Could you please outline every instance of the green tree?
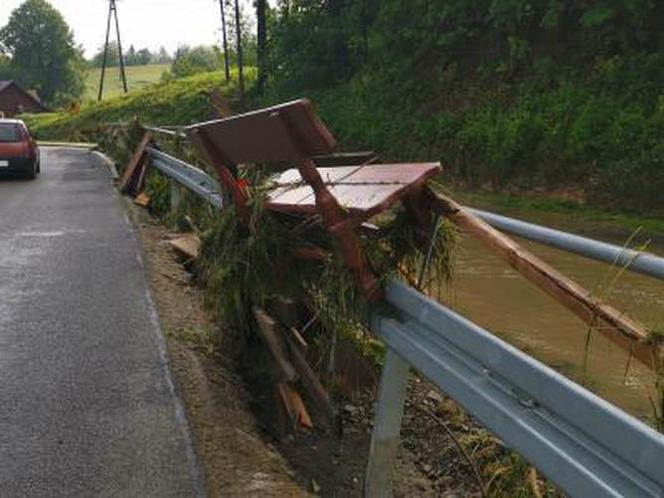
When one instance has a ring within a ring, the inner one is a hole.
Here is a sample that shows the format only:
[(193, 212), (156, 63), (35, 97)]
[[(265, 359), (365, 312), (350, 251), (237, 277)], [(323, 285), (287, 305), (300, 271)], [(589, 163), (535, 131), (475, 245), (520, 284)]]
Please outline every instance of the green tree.
[(13, 79), (13, 74), (10, 65), (11, 61), (9, 57), (5, 55), (0, 52), (0, 80), (8, 80)]
[(135, 47), (131, 44), (129, 48), (125, 54), (125, 64), (128, 66), (140, 65), (137, 62), (137, 53)]
[(211, 71), (220, 69), (222, 65), (221, 54), (218, 48), (201, 46), (192, 48), (184, 46), (177, 49), (171, 68), (172, 77), (179, 78), (189, 76), (197, 73)]
[(145, 48), (140, 50), (136, 53), (136, 58), (135, 65), (147, 65), (153, 63), (155, 57), (149, 49)]
[(41, 98), (46, 102), (52, 104), (62, 103), (80, 97), (84, 90), (84, 60), (80, 49), (75, 45), (72, 33), (61, 14), (45, 0), (26, 0), (22, 5), (12, 12), (8, 23), (0, 32), (0, 44), (11, 57), (10, 68), (22, 85), (37, 90)]
[[(118, 45), (116, 41), (110, 41), (108, 47), (106, 63), (106, 67), (115, 67), (119, 66), (119, 56)], [(92, 60), (92, 67), (102, 67), (103, 63), (104, 55), (104, 45), (101, 45), (98, 49)], [(127, 59), (130, 55), (133, 46), (131, 46), (129, 52), (125, 56), (127, 65), (131, 65)]]

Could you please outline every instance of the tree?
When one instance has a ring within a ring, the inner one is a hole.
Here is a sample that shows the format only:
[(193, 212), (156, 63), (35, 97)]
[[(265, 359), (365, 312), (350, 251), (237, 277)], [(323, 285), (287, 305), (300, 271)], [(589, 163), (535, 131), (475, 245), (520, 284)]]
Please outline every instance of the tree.
[(245, 106), (245, 95), (243, 65), (242, 38), (242, 30), (241, 13), (239, 4), (239, 0), (235, 0), (234, 6), (235, 8), (235, 18), (236, 40), (236, 47), (238, 70), (239, 88), (240, 106), (243, 110)]
[(137, 55), (135, 47), (131, 44), (127, 52), (125, 54), (125, 63), (127, 66), (131, 66), (138, 65), (137, 62)]
[(80, 97), (84, 90), (84, 62), (81, 50), (75, 45), (72, 33), (61, 14), (45, 0), (26, 0), (22, 5), (12, 12), (8, 24), (0, 30), (0, 43), (11, 57), (9, 67), (23, 86), (37, 90), (41, 98), (46, 102), (52, 104), (63, 102)]
[(135, 65), (147, 65), (153, 63), (154, 56), (149, 49), (145, 48), (140, 50), (136, 53), (135, 60)]
[[(118, 46), (116, 41), (110, 41), (108, 47), (107, 57), (106, 64), (107, 67), (114, 67), (119, 66), (119, 57)], [(91, 63), (93, 67), (102, 67), (103, 60), (104, 56), (104, 45), (101, 45), (93, 57)], [(129, 48), (131, 52), (133, 46)], [(128, 51), (127, 56), (131, 55)]]
[(167, 64), (172, 62), (172, 58), (165, 48), (162, 46), (159, 50), (155, 55), (153, 62), (157, 64)]
[(222, 30), (222, 35), (224, 58), (224, 62), (225, 78), (227, 82), (230, 81), (230, 74), (229, 55), (227, 35), (227, 31), (225, 9), (225, 0), (219, 0), (221, 14)]
[(10, 65), (11, 61), (9, 57), (0, 52), (0, 80), (9, 80), (14, 79), (12, 71)]
[(184, 46), (177, 49), (171, 68), (171, 76), (177, 78), (186, 77), (197, 73), (213, 71), (221, 68), (221, 55), (218, 48), (201, 46), (192, 48)]
[(267, 0), (255, 0), (257, 27), (257, 61), (258, 69), (257, 88), (259, 93), (263, 92), (267, 76), (267, 18)]

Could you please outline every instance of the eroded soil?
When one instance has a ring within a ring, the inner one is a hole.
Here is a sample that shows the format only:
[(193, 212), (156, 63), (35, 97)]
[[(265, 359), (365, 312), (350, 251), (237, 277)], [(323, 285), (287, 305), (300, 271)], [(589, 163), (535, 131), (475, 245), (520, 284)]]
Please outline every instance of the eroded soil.
[[(274, 437), (272, 400), (256, 386), (246, 384), (237, 365), (232, 343), (209, 317), (204, 305), (203, 294), (181, 259), (167, 243), (173, 235), (143, 211), (131, 205), (129, 210), (138, 234), (155, 302), (167, 340), (171, 370), (185, 405), (200, 461), (205, 473), (209, 496), (300, 496), (357, 497), (362, 495), (363, 481), (369, 450), (374, 412), (376, 374), (364, 387), (355, 389), (352, 395), (334, 394), (343, 417), (343, 436), (340, 440), (320, 422), (313, 409), (315, 427), (311, 430), (300, 430), (279, 440)], [(491, 494), (505, 495), (504, 476), (515, 470), (499, 463), (497, 456), (508, 456), (508, 450), (479, 426), (451, 400), (416, 375), (411, 375), (402, 428), (402, 442), (394, 480), (396, 496), (481, 496), (480, 487), (490, 488)], [(518, 470), (517, 480), (524, 482), (523, 470)], [(527, 496), (533, 491), (516, 485)], [(530, 487), (540, 485), (535, 475)]]

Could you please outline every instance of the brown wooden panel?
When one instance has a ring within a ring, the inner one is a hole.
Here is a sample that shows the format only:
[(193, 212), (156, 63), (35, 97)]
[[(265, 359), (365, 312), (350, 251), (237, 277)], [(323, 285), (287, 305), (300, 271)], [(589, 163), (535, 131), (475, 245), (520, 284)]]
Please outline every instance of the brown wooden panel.
[(304, 99), (224, 119), (194, 125), (186, 129), (187, 134), (194, 137), (194, 143), (200, 143), (195, 137), (198, 133), (204, 133), (224, 155), (224, 159), (235, 164), (250, 162), (258, 162), (265, 163), (285, 161), (293, 161), (314, 156), (330, 154), (337, 142), (314, 112), (309, 100)]
[[(360, 167), (318, 168), (320, 174), (332, 194), (340, 205), (356, 217), (368, 218), (388, 208), (402, 197), (413, 191), (421, 188), (427, 180), (442, 170), (439, 163), (416, 163), (412, 164), (371, 165)], [(316, 202), (312, 188), (303, 182), (297, 170), (290, 170), (283, 173), (273, 180), (277, 186), (268, 194), (268, 208), (279, 211), (312, 214), (316, 213)]]

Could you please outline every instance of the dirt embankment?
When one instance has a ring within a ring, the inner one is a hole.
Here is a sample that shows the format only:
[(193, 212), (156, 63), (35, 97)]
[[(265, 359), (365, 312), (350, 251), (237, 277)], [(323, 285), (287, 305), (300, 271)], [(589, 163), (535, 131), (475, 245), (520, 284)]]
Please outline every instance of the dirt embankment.
[(185, 404), (189, 422), (193, 432), (197, 452), (206, 477), (208, 495), (212, 497), (229, 496), (309, 496), (308, 492), (301, 486), (287, 462), (271, 445), (265, 442), (249, 406), (249, 395), (243, 386), (242, 379), (235, 374), (232, 360), (210, 346), (215, 325), (207, 317), (203, 303), (202, 292), (191, 284), (191, 276), (179, 261), (169, 245), (166, 230), (132, 207), (133, 214), (155, 302), (167, 341), (170, 365), (177, 386)]
[[(138, 234), (155, 302), (167, 340), (171, 371), (186, 407), (198, 454), (205, 473), (209, 496), (302, 496), (361, 497), (373, 422), (375, 393), (372, 388), (355, 388), (352, 396), (336, 395), (343, 416), (344, 436), (340, 441), (321, 425), (278, 440), (272, 438), (270, 401), (260, 390), (244, 384), (229, 343), (206, 312), (203, 301), (203, 293), (169, 244), (170, 233), (143, 211), (130, 204), (129, 210)], [(479, 426), (450, 399), (440, 393), (424, 380), (413, 374), (408, 388), (398, 465), (395, 471), (395, 496), (480, 496), (480, 483), (494, 495), (508, 496), (517, 491), (524, 496), (536, 496), (532, 488), (541, 486), (525, 463), (513, 461), (511, 453)]]

